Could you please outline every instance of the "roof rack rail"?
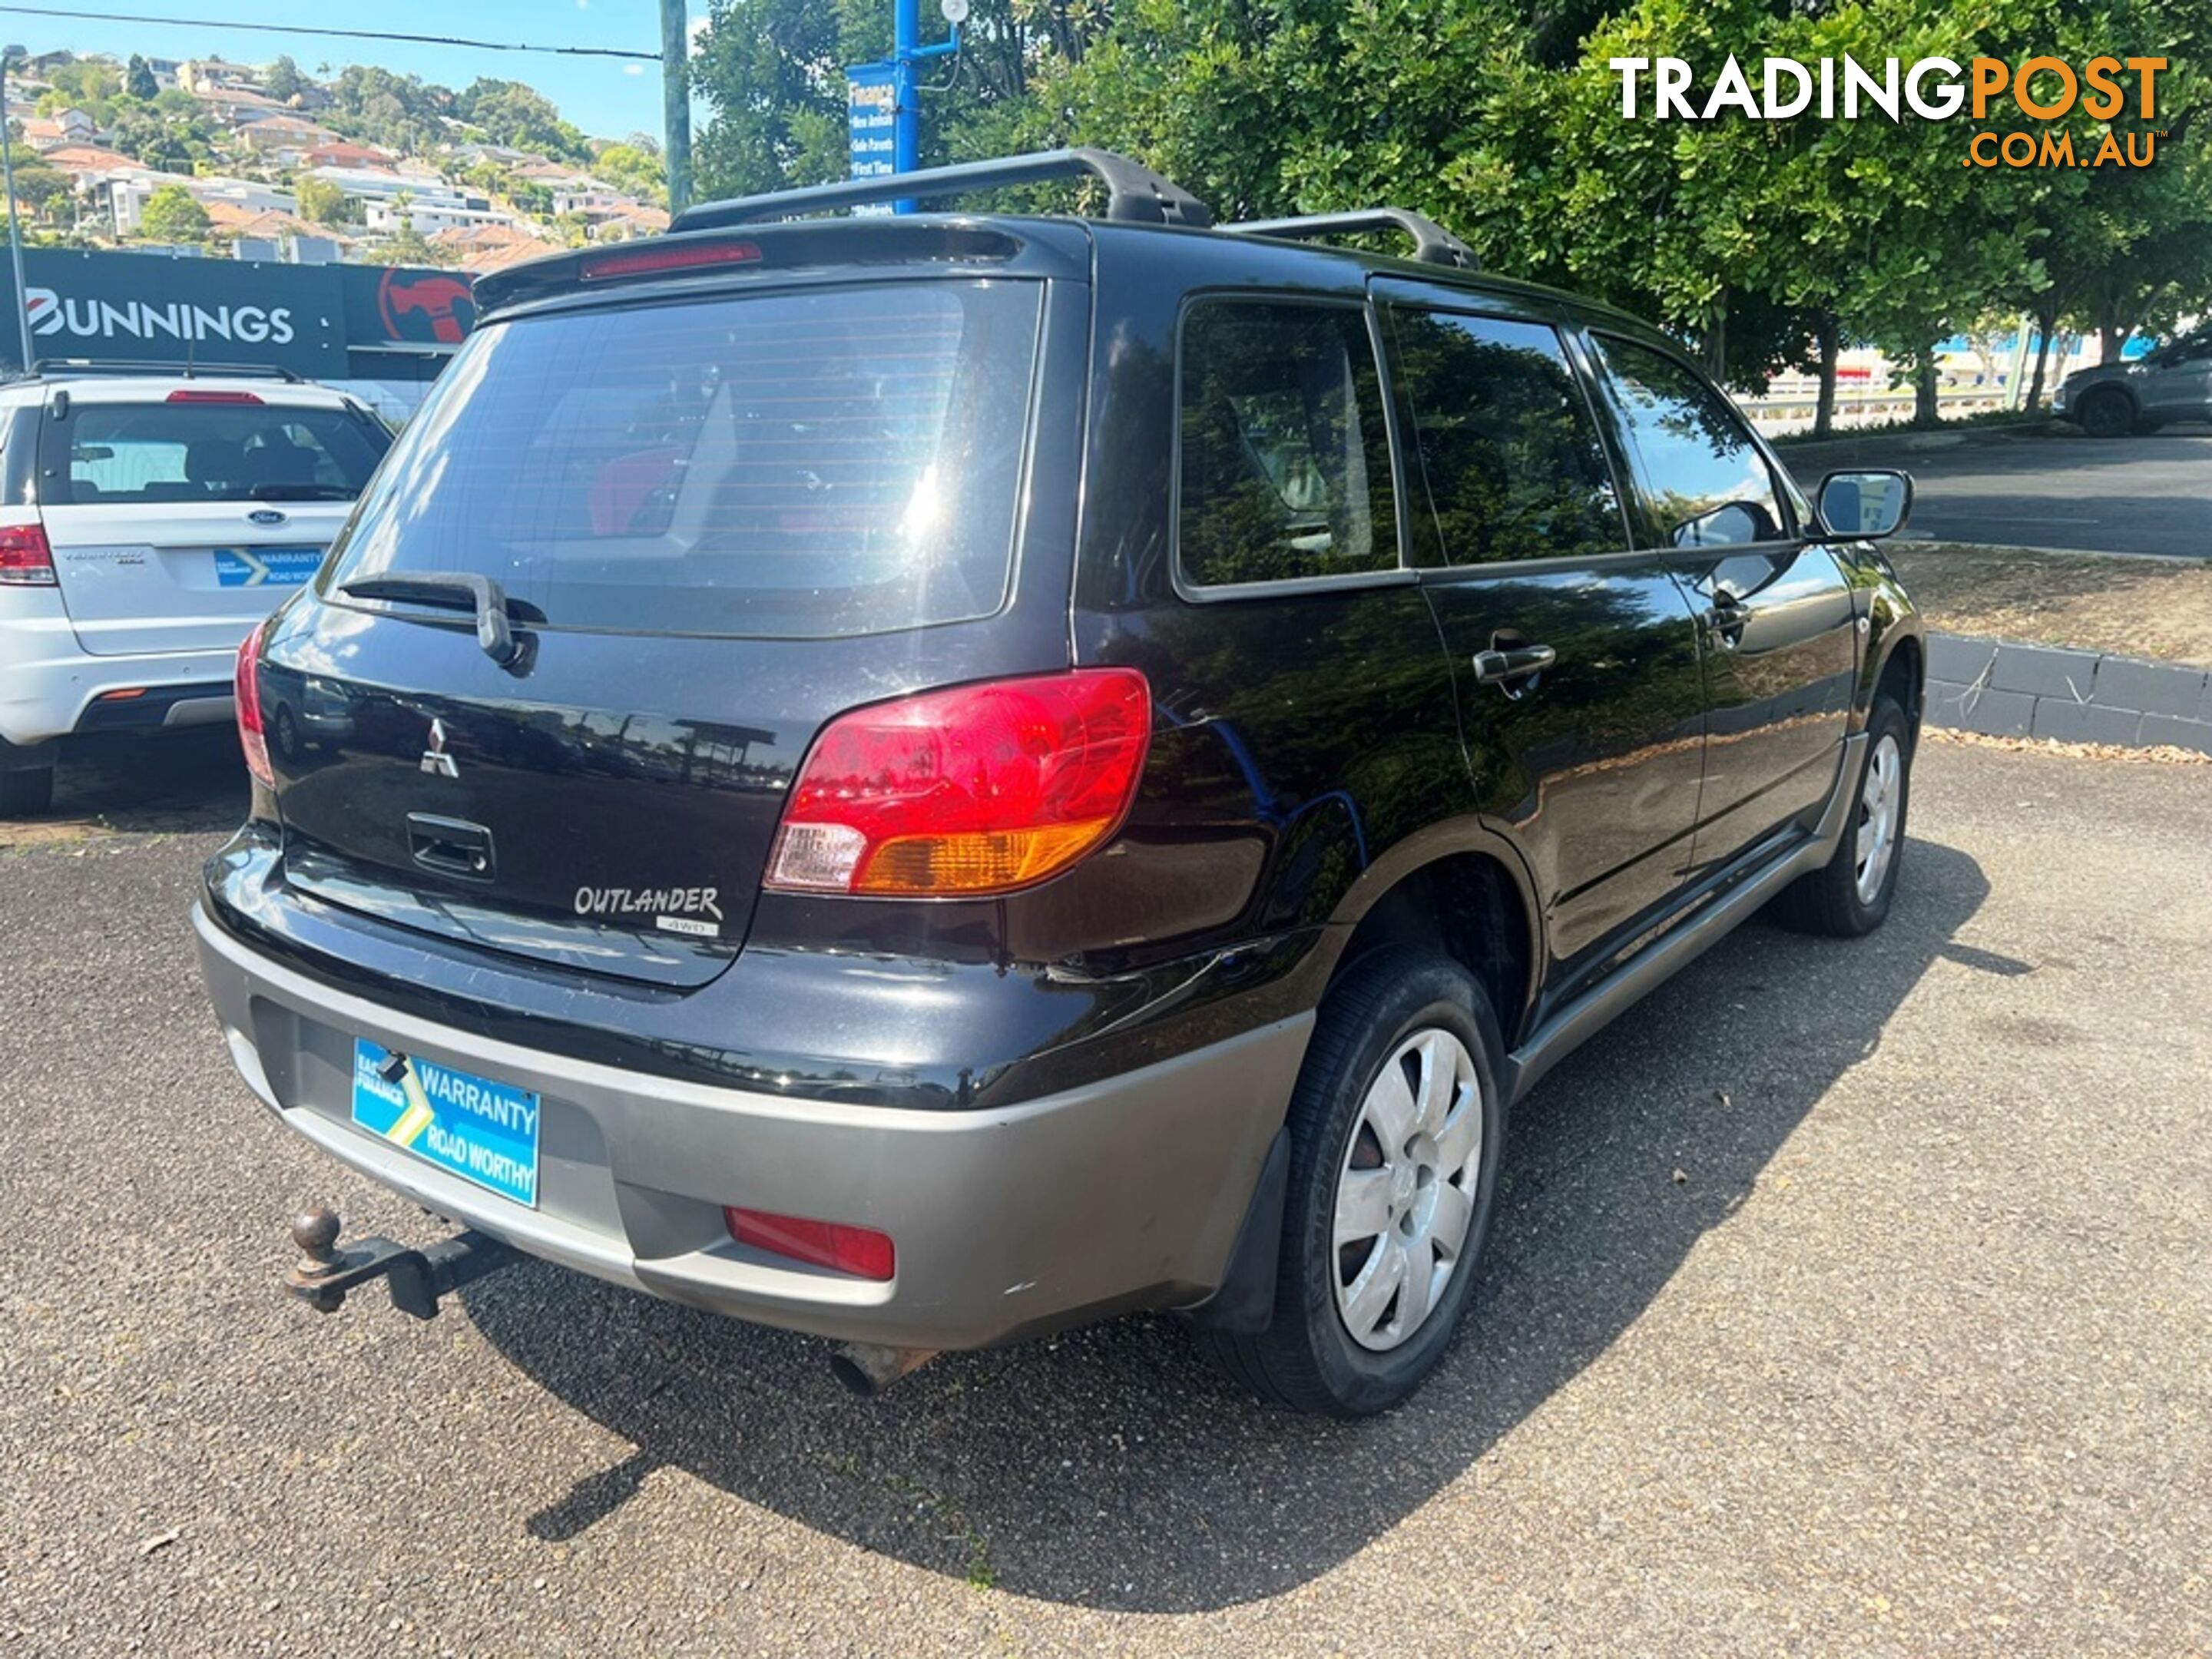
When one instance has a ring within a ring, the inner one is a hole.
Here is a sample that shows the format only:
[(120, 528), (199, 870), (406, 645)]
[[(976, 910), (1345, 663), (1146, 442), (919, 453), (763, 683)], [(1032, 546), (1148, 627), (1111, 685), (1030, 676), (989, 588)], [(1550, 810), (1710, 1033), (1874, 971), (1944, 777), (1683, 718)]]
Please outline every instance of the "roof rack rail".
[(1420, 261), (1472, 270), (1480, 268), (1475, 255), (1465, 244), (1425, 216), (1401, 208), (1384, 207), (1232, 223), (1218, 228), (1226, 232), (1293, 240), (1316, 240), (1353, 232), (1398, 229), (1411, 237), (1415, 244), (1414, 258)]
[(64, 358), (39, 358), (33, 362), (28, 374), (33, 379), (61, 374), (155, 374), (193, 378), (210, 376), (280, 380), (290, 383), (302, 383), (301, 376), (283, 366), (143, 360)]
[(1091, 176), (1103, 181), (1109, 189), (1108, 220), (1201, 227), (1212, 223), (1207, 206), (1172, 182), (1130, 158), (1091, 148), (1071, 148), (839, 182), (696, 204), (675, 216), (671, 232), (702, 230), (769, 219), (790, 218), (839, 209), (910, 199), (920, 200), (1057, 179)]

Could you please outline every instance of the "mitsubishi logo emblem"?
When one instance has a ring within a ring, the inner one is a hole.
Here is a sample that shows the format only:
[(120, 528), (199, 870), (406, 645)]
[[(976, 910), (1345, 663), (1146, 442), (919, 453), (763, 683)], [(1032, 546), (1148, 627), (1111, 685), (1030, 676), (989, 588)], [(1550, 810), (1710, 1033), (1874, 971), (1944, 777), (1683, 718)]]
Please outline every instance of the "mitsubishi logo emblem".
[(429, 727), (427, 746), (421, 757), (419, 769), (424, 773), (450, 778), (458, 778), (458, 766), (453, 757), (447, 752), (447, 735), (441, 720), (434, 718)]

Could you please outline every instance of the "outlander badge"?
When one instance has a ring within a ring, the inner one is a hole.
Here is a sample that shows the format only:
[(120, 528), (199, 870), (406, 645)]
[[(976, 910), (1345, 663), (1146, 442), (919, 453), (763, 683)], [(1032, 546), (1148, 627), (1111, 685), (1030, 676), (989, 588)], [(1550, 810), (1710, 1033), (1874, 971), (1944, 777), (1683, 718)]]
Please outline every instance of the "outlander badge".
[(421, 757), (419, 769), (423, 773), (451, 778), (458, 778), (458, 766), (453, 757), (447, 752), (447, 735), (441, 719), (434, 718), (428, 731), (428, 745)]

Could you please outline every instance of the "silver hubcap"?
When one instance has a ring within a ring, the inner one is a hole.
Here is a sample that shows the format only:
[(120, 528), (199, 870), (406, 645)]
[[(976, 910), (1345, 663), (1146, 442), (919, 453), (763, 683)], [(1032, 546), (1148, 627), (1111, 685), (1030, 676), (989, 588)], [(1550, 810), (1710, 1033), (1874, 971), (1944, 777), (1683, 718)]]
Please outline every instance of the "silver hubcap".
[(1432, 1027), (1409, 1036), (1382, 1066), (1364, 1099), (1341, 1166), (1333, 1220), (1335, 1303), (1346, 1330), (1363, 1348), (1385, 1352), (1403, 1344), (1423, 1327), (1443, 1294), (1468, 1239), (1482, 1151), (1482, 1098), (1473, 1059), (1457, 1036)]
[(1877, 742), (1869, 759), (1863, 782), (1856, 844), (1856, 890), (1861, 904), (1872, 904), (1881, 891), (1895, 854), (1903, 787), (1903, 764), (1900, 747), (1893, 734), (1885, 733)]

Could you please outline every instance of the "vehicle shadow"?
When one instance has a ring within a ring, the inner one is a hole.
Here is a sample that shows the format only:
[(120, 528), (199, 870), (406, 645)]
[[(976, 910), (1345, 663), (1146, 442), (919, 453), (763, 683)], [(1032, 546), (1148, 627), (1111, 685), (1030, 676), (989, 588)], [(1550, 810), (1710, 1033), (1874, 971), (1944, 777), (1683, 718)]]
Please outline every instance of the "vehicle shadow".
[(58, 771), (54, 815), (96, 819), (115, 829), (129, 831), (182, 830), (228, 828), (243, 820), (248, 809), (250, 788), (235, 728), (225, 723), (154, 737), (106, 735), (74, 738), (65, 746)]
[(1804, 939), (1757, 923), (1724, 942), (1557, 1071), (1520, 1111), (1501, 1176), (1502, 1200), (1488, 1262), (1457, 1344), (1416, 1400), (1382, 1419), (1346, 1425), (1267, 1410), (1210, 1370), (1171, 1319), (1128, 1320), (1025, 1347), (942, 1358), (874, 1402), (848, 1396), (828, 1375), (828, 1343), (722, 1321), (532, 1263), (465, 1294), (475, 1324), (520, 1370), (636, 1449), (585, 1479), (525, 1524), (544, 1540), (569, 1539), (620, 1506), (656, 1468), (672, 1468), (855, 1546), (1029, 1595), (1109, 1610), (1211, 1610), (1283, 1592), (1341, 1562), (1424, 1504), (1607, 1349), (1664, 1286), (1702, 1236), (1729, 1220), (1781, 1146), (1841, 1075), (1875, 1052), (1888, 1018), (1939, 957), (1989, 973), (2026, 973), (2028, 965), (1953, 943), (1989, 891), (1978, 865), (1959, 849), (1914, 841), (1887, 927), (1850, 945)]
[(61, 750), (52, 808), (35, 817), (0, 821), (0, 849), (88, 840), (109, 834), (178, 834), (232, 830), (248, 815), (250, 788), (235, 730), (226, 723), (150, 737), (110, 733), (69, 738)]

